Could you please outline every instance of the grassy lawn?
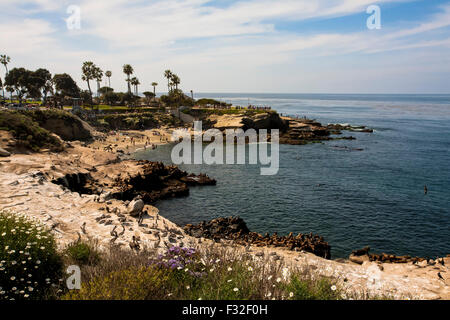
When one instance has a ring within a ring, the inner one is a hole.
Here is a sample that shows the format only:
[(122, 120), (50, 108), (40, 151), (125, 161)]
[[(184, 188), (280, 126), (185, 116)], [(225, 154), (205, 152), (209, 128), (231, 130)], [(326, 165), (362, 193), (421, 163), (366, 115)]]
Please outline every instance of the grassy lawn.
[[(95, 109), (93, 110), (109, 111), (113, 112), (114, 111), (119, 111), (117, 112), (124, 111), (134, 110), (137, 109), (146, 111), (150, 110), (154, 110), (158, 108), (154, 107), (134, 107), (120, 106), (100, 105), (94, 105), (93, 107), (87, 106), (82, 106), (82, 108), (86, 110), (90, 110)], [(64, 106), (65, 111), (66, 110), (71, 110), (73, 106)]]
[(195, 116), (201, 113), (201, 114), (210, 115), (231, 115), (248, 114), (246, 115), (260, 114), (274, 112), (276, 111), (271, 110), (263, 110), (243, 109), (239, 109), (232, 107), (234, 108), (228, 109), (222, 109), (202, 108), (186, 109), (181, 112)]
[[(41, 105), (43, 103), (40, 101), (24, 100), (23, 99), (22, 103), (31, 104), (37, 104)], [(19, 103), (19, 100), (13, 100), (5, 99), (4, 101), (7, 103)]]

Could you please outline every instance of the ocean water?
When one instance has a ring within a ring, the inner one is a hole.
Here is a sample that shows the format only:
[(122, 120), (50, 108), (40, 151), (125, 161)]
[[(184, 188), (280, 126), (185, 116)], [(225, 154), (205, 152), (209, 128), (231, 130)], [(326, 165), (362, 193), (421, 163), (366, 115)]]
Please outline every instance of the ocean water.
[[(280, 145), (280, 169), (277, 176), (260, 176), (260, 166), (248, 165), (181, 165), (183, 170), (198, 173), (205, 173), (218, 180), (217, 186), (191, 188), (190, 196), (186, 198), (162, 201), (156, 204), (162, 215), (181, 225), (208, 220), (222, 216), (238, 215), (244, 218), (252, 231), (284, 234), (312, 232), (323, 236), (331, 245), (333, 258), (346, 257), (355, 249), (370, 246), (373, 252), (383, 252), (400, 255), (409, 254), (414, 256), (431, 257), (442, 256), (450, 253), (450, 95), (342, 95), (296, 94), (197, 94), (197, 98), (202, 97), (215, 98), (238, 105), (268, 105), (284, 115), (306, 116), (324, 123), (348, 123), (354, 125), (365, 125), (375, 130), (374, 134), (360, 133), (344, 133), (357, 137), (354, 141), (342, 140), (299, 146)], [(166, 145), (155, 150), (136, 153), (136, 158), (170, 163), (171, 145)], [(424, 185), (428, 186), (428, 194), (424, 195)], [(360, 148), (364, 151), (348, 151)]]

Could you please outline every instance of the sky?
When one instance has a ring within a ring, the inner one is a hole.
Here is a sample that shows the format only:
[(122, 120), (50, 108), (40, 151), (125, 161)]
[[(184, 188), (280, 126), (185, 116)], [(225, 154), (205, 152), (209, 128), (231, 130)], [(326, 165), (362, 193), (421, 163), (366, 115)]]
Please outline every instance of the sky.
[[(69, 73), (83, 90), (88, 87), (81, 79), (81, 66), (84, 61), (92, 61), (105, 71), (112, 71), (111, 86), (117, 91), (126, 91), (125, 76), (122, 71), (123, 64), (131, 64), (141, 83), (140, 91), (152, 91), (151, 82), (159, 82), (158, 92), (167, 91), (167, 82), (162, 75), (168, 68), (181, 77), (181, 90), (194, 92), (305, 93), (431, 93), (450, 94), (450, 1), (432, 0), (246, 0), (25, 0), (0, 0), (0, 53), (11, 56), (9, 68), (22, 67), (32, 70), (43, 67), (54, 73)], [(379, 29), (368, 28), (367, 21), (373, 14), (366, 11), (371, 4), (380, 7), (381, 24)], [(5, 71), (1, 67), (0, 75), (3, 79)]]

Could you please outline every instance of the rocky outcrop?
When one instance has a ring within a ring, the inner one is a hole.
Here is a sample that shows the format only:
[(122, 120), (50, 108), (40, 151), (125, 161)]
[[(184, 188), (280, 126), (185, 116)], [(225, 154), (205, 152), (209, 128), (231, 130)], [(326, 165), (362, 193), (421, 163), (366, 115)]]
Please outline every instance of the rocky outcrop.
[(269, 234), (263, 235), (250, 231), (242, 218), (238, 217), (230, 217), (226, 218), (219, 218), (206, 222), (204, 221), (197, 225), (188, 224), (184, 228), (185, 232), (190, 235), (197, 238), (205, 238), (220, 241), (220, 239), (233, 240), (235, 243), (243, 245), (253, 245), (259, 247), (265, 247), (267, 246), (285, 248), (297, 251), (306, 251), (327, 259), (331, 259), (331, 248), (328, 243), (324, 241), (323, 237), (311, 234), (299, 234), (295, 237), (292, 233), (287, 236), (278, 236), (275, 232), (271, 237)]
[(162, 199), (189, 196), (189, 186), (210, 185), (215, 185), (216, 181), (203, 174), (198, 175), (190, 174), (181, 170), (176, 166), (165, 166), (163, 163), (146, 161), (127, 160), (117, 163), (111, 163), (104, 166), (99, 170), (93, 167), (88, 173), (80, 172), (67, 174), (59, 178), (53, 179), (53, 183), (58, 184), (81, 194), (90, 194), (99, 195), (99, 201), (104, 202), (108, 199), (114, 199), (128, 201), (135, 200), (138, 196), (145, 204), (150, 204)]
[(314, 120), (303, 118), (280, 117), (278, 113), (274, 112), (267, 112), (268, 113), (245, 114), (247, 113), (237, 114), (226, 114), (220, 115), (216, 114), (200, 117), (204, 125), (203, 129), (206, 130), (211, 128), (215, 128), (225, 132), (228, 129), (241, 129), (245, 130), (252, 129), (258, 130), (263, 129), (269, 130), (274, 129), (280, 130), (280, 144), (302, 145), (308, 143), (334, 140), (351, 140), (356, 139), (352, 136), (342, 137), (333, 137), (330, 135), (341, 135), (342, 131), (359, 132), (364, 132), (369, 133), (374, 131), (363, 126), (358, 126), (331, 124), (326, 126)]
[(114, 180), (112, 191), (114, 198), (122, 200), (131, 200), (140, 195), (142, 199), (145, 203), (153, 203), (161, 199), (188, 196), (189, 192), (188, 186), (205, 185), (215, 185), (216, 181), (204, 175), (189, 175), (185, 172), (180, 170), (177, 166), (166, 166), (162, 163), (158, 162), (142, 161), (138, 161), (136, 165), (140, 168), (132, 174), (125, 175), (120, 173)]
[(55, 110), (36, 110), (25, 113), (30, 116), (43, 128), (57, 135), (67, 141), (73, 141), (77, 140), (84, 141), (91, 140), (94, 135), (94, 129), (88, 124), (77, 116), (65, 111)]
[(327, 129), (333, 134), (342, 134), (342, 131), (359, 132), (369, 133), (373, 133), (375, 131), (372, 129), (368, 128), (364, 126), (353, 126), (346, 124), (328, 124)]
[(264, 129), (277, 129), (283, 132), (287, 130), (289, 126), (287, 122), (281, 119), (279, 115), (273, 111), (269, 113), (258, 114), (251, 116), (243, 117), (241, 121), (243, 125), (242, 127), (244, 130), (253, 129), (257, 130)]
[(7, 157), (11, 155), (10, 152), (7, 151), (1, 148), (0, 149), (0, 157)]
[(89, 187), (89, 183), (90, 183), (92, 179), (91, 174), (82, 172), (76, 173), (70, 173), (58, 178), (52, 180), (51, 182), (56, 183), (54, 184), (60, 185), (74, 192), (78, 192), (80, 194), (92, 194), (92, 188)]
[(383, 253), (379, 254), (369, 254), (370, 248), (365, 246), (365, 248), (358, 250), (353, 251), (349, 258), (350, 261), (360, 264), (362, 264), (366, 261), (388, 263), (416, 263), (429, 262), (429, 259), (422, 258), (418, 257), (412, 257), (408, 255), (402, 256), (398, 256), (390, 254)]
[(289, 126), (288, 130), (280, 136), (280, 143), (286, 144), (297, 145), (301, 145), (313, 142), (332, 140), (330, 136), (330, 131), (319, 123), (312, 120), (306, 119), (297, 119), (285, 118)]
[(88, 129), (88, 124), (81, 120), (72, 122), (62, 121), (58, 119), (49, 119), (43, 123), (42, 127), (58, 135), (64, 140), (69, 141), (73, 141), (78, 140), (83, 141), (92, 139), (91, 130)]

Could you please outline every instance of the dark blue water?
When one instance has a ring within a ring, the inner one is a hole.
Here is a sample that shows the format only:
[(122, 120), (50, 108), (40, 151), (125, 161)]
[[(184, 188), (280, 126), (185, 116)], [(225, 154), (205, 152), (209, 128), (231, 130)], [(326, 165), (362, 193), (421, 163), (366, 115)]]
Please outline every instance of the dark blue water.
[[(303, 146), (280, 145), (280, 170), (277, 176), (260, 176), (259, 166), (245, 165), (181, 165), (184, 170), (198, 173), (203, 172), (219, 180), (217, 186), (192, 188), (190, 197), (157, 203), (162, 215), (181, 225), (198, 222), (221, 216), (239, 215), (245, 219), (251, 230), (263, 233), (276, 231), (280, 234), (313, 232), (322, 235), (331, 244), (333, 257), (345, 257), (353, 250), (369, 245), (373, 251), (429, 257), (441, 256), (450, 253), (450, 95), (363, 95), (203, 94), (202, 97), (218, 98), (236, 105), (269, 105), (283, 114), (307, 116), (323, 123), (349, 123), (355, 125), (365, 125), (375, 129), (374, 134), (350, 133), (358, 139), (354, 141), (334, 141)], [(163, 146), (154, 151), (149, 151), (137, 154), (137, 158), (162, 161), (169, 163), (172, 146)], [(362, 148), (364, 151), (350, 151), (335, 146), (346, 146), (350, 148)], [(429, 194), (424, 196), (424, 184), (428, 186)]]

